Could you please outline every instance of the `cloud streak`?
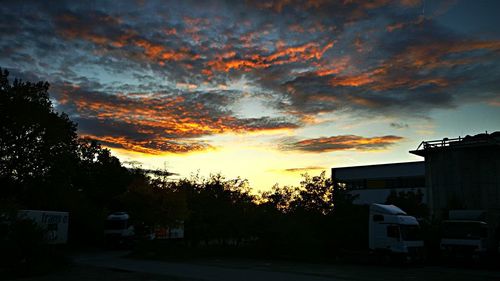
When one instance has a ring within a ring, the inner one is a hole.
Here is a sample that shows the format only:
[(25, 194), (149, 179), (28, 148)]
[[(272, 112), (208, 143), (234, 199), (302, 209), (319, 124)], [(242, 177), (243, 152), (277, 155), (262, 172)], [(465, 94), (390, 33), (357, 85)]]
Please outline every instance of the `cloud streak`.
[(315, 153), (332, 152), (350, 150), (369, 151), (385, 149), (392, 145), (393, 145), (402, 140), (403, 138), (399, 136), (390, 135), (374, 137), (365, 137), (354, 135), (340, 135), (336, 136), (299, 140), (301, 141), (284, 141), (279, 148), (286, 151), (290, 150), (295, 151), (299, 151)]
[(293, 173), (305, 173), (313, 171), (322, 170), (326, 170), (327, 168), (319, 166), (309, 166), (305, 167), (301, 167), (287, 168), (283, 170), (284, 172)]

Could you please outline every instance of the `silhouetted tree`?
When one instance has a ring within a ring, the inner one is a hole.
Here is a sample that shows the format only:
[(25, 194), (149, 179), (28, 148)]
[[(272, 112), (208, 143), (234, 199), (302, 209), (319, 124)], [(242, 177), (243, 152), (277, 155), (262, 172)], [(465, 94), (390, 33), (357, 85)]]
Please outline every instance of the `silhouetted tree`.
[(271, 189), (271, 191), (266, 191), (261, 193), (260, 198), (260, 203), (261, 207), (270, 208), (283, 213), (288, 213), (291, 209), (291, 203), (295, 201), (298, 195), (298, 188), (287, 186), (280, 187), (277, 183)]
[(49, 84), (45, 82), (34, 83), (21, 81), (16, 79), (11, 84), (8, 79), (8, 71), (0, 69), (0, 111), (2, 115), (0, 119), (0, 183), (2, 197), (18, 197), (27, 204), (35, 205), (67, 191), (62, 188), (71, 188), (71, 177), (74, 173), (74, 169), (77, 158), (76, 152), (77, 142), (76, 125), (70, 120), (66, 114), (60, 114), (55, 111), (49, 98), (48, 92)]
[(113, 209), (116, 202), (115, 197), (125, 192), (135, 177), (143, 177), (143, 175), (129, 170), (120, 163), (119, 159), (111, 155), (109, 150), (101, 147), (99, 143), (94, 140), (88, 139), (80, 139), (78, 142), (78, 148), (77, 150), (80, 160), (78, 164), (78, 170), (74, 182), (78, 190), (84, 194), (90, 200), (100, 207), (104, 207), (108, 209)]
[(132, 219), (139, 223), (143, 223), (150, 226), (176, 226), (176, 224), (185, 219), (187, 215), (187, 207), (185, 197), (181, 192), (168, 186), (164, 179), (152, 179), (144, 174), (135, 174), (133, 182), (129, 185), (126, 191), (117, 197), (121, 210), (125, 210), (130, 213)]
[(300, 188), (298, 190), (298, 194), (290, 204), (292, 209), (296, 211), (302, 211), (325, 215), (331, 214), (336, 211), (340, 211), (351, 206), (356, 197), (349, 193), (345, 187), (333, 185), (334, 184), (331, 178), (327, 178), (324, 171), (318, 176), (310, 176), (307, 174), (303, 175)]
[(188, 213), (185, 226), (187, 239), (196, 244), (200, 242), (207, 242), (225, 244), (229, 242), (237, 244), (245, 238), (255, 235), (256, 204), (254, 202), (254, 197), (250, 193), (250, 189), (246, 180), (240, 179), (227, 180), (222, 175), (218, 174), (204, 179), (197, 176), (188, 179), (184, 179), (172, 184), (172, 188), (184, 194), (187, 203)]

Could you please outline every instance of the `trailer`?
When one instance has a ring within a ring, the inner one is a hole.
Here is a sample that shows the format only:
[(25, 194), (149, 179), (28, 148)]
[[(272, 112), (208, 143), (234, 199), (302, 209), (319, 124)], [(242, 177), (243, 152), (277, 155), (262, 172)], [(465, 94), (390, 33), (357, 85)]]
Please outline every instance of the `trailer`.
[(20, 210), (18, 213), (18, 218), (23, 219), (27, 219), (32, 220), (35, 224), (43, 229), (45, 233), (45, 239), (47, 243), (52, 244), (66, 244), (68, 239), (68, 233), (69, 213), (67, 212), (54, 211), (38, 210)]

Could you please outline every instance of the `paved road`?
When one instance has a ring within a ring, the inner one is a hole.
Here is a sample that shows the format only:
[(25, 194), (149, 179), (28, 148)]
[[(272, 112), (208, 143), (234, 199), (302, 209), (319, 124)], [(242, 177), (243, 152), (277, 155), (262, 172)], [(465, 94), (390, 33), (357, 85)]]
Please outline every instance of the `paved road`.
[(257, 261), (253, 260), (204, 260), (188, 262), (171, 262), (129, 259), (123, 257), (124, 253), (116, 252), (99, 253), (83, 255), (74, 258), (77, 264), (152, 274), (171, 277), (182, 280), (231, 281), (260, 281), (269, 280), (278, 281), (282, 280), (291, 281), (323, 281), (327, 280), (348, 281), (358, 280), (363, 281), (419, 280), (432, 281), (436, 280), (470, 281), (479, 281), (500, 280), (500, 271), (495, 271), (434, 267), (411, 267), (407, 268), (395, 267), (384, 267), (349, 265), (336, 265)]

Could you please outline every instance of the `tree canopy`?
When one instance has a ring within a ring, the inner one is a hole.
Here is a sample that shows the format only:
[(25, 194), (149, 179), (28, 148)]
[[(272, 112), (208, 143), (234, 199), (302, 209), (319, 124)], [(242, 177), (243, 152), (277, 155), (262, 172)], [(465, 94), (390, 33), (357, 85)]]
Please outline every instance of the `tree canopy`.
[(49, 84), (45, 82), (32, 83), (15, 79), (11, 84), (8, 78), (8, 71), (0, 69), (0, 111), (3, 115), (0, 119), (0, 182), (3, 189), (2, 196), (18, 196), (22, 193), (29, 193), (41, 185), (70, 185), (70, 178), (74, 171), (73, 166), (77, 159), (77, 141), (76, 124), (71, 121), (66, 114), (57, 113), (54, 109), (48, 94)]

